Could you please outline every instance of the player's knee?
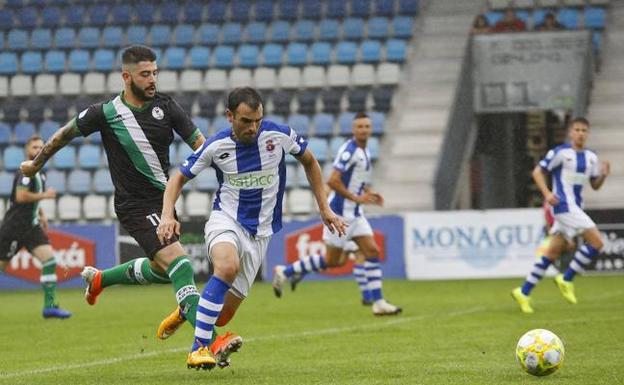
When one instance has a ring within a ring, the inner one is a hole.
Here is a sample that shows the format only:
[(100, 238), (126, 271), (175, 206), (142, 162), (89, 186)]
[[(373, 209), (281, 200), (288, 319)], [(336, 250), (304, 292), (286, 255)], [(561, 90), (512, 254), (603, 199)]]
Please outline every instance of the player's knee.
[(591, 245), (594, 248), (599, 251), (604, 247), (604, 243), (603, 243), (602, 239), (598, 238), (599, 239), (594, 240)]
[(226, 263), (215, 266), (214, 271), (215, 275), (223, 279), (228, 282), (233, 282), (239, 272), (239, 268), (238, 264), (232, 263)]

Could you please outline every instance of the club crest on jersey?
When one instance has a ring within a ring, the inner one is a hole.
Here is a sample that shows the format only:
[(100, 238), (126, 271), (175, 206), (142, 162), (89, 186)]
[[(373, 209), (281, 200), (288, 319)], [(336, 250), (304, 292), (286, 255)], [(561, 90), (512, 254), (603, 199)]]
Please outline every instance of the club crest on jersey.
[(272, 139), (270, 139), (266, 141), (266, 149), (269, 153), (270, 152), (274, 151), (275, 147), (275, 146)]
[(164, 113), (162, 109), (158, 107), (154, 107), (152, 110), (152, 115), (155, 119), (160, 120), (162, 120), (164, 117)]

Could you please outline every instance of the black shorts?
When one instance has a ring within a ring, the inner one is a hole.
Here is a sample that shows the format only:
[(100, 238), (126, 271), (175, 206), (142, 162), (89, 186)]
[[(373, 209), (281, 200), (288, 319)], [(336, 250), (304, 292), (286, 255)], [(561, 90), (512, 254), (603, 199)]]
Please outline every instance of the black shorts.
[(7, 226), (3, 226), (0, 230), (0, 260), (9, 261), (23, 246), (31, 253), (38, 246), (51, 244), (46, 234), (40, 226), (36, 224), (36, 226), (25, 230), (19, 229), (13, 229)]
[(162, 209), (162, 202), (159, 203), (146, 204), (143, 206), (137, 206), (121, 208), (116, 207), (116, 214), (121, 225), (138, 243), (149, 259), (153, 259), (157, 252), (170, 244), (179, 240), (176, 234), (167, 244), (161, 244), (156, 232), (158, 224), (160, 223), (160, 216)]

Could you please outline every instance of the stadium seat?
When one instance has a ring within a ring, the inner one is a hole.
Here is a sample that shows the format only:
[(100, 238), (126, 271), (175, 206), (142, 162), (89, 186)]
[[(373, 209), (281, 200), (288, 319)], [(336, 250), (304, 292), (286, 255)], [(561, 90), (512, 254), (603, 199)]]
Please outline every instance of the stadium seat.
[(75, 147), (71, 145), (67, 145), (69, 146), (64, 147), (57, 152), (53, 158), (55, 168), (62, 170), (68, 170), (74, 168), (76, 161), (76, 154)]
[(169, 25), (160, 24), (156, 24), (151, 27), (150, 32), (151, 41), (151, 45), (157, 47), (162, 47), (170, 45), (171, 37), (172, 33), (171, 28)]
[(90, 68), (90, 56), (88, 51), (79, 49), (75, 49), (70, 51), (68, 59), (68, 69), (73, 72), (83, 73), (88, 71)]
[(39, 207), (46, 215), (46, 216), (49, 221), (58, 219), (57, 218), (57, 207), (56, 200), (54, 199), (46, 199), (39, 201)]
[(90, 220), (101, 220), (107, 218), (107, 212), (108, 206), (107, 199), (105, 196), (90, 194), (86, 195), (83, 201), (83, 207), (84, 215), (85, 219)]
[(206, 7), (208, 12), (207, 21), (211, 23), (215, 23), (219, 24), (222, 23), (225, 18), (227, 10), (227, 2), (220, 0), (211, 0)]
[(40, 52), (32, 51), (27, 51), (22, 55), (21, 62), (21, 69), (23, 73), (28, 74), (35, 74), (41, 72), (43, 68), (42, 56)]
[(57, 50), (46, 51), (44, 60), (45, 62), (45, 68), (47, 72), (54, 73), (61, 73), (65, 71), (66, 62), (66, 58), (64, 52)]
[(0, 30), (9, 30), (13, 28), (14, 28), (15, 24), (14, 18), (14, 14), (12, 10), (7, 8), (0, 8)]
[(214, 63), (217, 68), (228, 69), (232, 68), (234, 65), (234, 48), (231, 46), (226, 46), (220, 45), (215, 48), (214, 53), (215, 60)]
[(290, 189), (298, 186), (298, 174), (296, 165), (291, 163), (286, 165), (286, 179), (285, 188)]
[[(68, 118), (68, 111), (69, 101), (67, 97), (61, 95), (60, 91), (59, 94), (51, 99), (49, 103), (49, 106), (52, 112), (51, 120), (65, 123)], [(69, 75), (75, 76), (73, 73)], [(61, 88), (59, 84), (59, 89)]]
[(331, 59), (332, 49), (331, 45), (327, 42), (318, 41), (312, 44), (310, 48), (312, 58), (311, 59), (311, 64), (322, 65), (328, 65), (331, 63)]
[[(297, 19), (298, 17), (299, 4), (299, 0), (280, 0), (278, 3), (278, 18), (282, 20), (288, 20), (293, 21)], [(308, 15), (306, 15), (307, 18), (312, 18)], [(318, 20), (318, 15), (317, 17), (313, 17)], [(311, 1), (309, 2), (314, 3), (315, 1)], [(318, 0), (316, 2), (318, 3)]]
[(325, 86), (326, 82), (326, 76), (324, 68), (320, 66), (307, 66), (303, 69), (302, 76), (302, 82), (305, 87), (317, 88), (321, 88)]
[(262, 50), (263, 64), (270, 67), (277, 67), (282, 65), (282, 54), (283, 56), (282, 46), (277, 44), (265, 44)]
[[(146, 1), (142, 1), (133, 8), (133, 13), (135, 17), (137, 24), (144, 25), (148, 26), (154, 23), (157, 10), (156, 6), (152, 3)], [(132, 24), (131, 26), (128, 28), (132, 28)]]
[(407, 56), (406, 47), (406, 42), (403, 40), (392, 39), (387, 41), (386, 46), (386, 60), (390, 62), (397, 62), (401, 63), (405, 61)]
[(369, 150), (370, 154), (371, 160), (376, 161), (379, 157), (380, 147), (380, 143), (378, 138), (376, 137), (372, 137), (368, 139), (367, 146)]
[(399, 0), (398, 10), (398, 14), (409, 15), (413, 16), (418, 14), (419, 6), (419, 0)]
[(309, 118), (305, 115), (297, 114), (291, 114), (288, 119), (287, 124), (292, 128), (300, 135), (307, 137), (310, 132), (309, 127), (310, 129), (310, 122)]
[(207, 69), (210, 64), (210, 48), (202, 46), (195, 46), (190, 49), (189, 53), (190, 59), (190, 67), (194, 69)]
[(45, 6), (41, 11), (41, 21), (42, 27), (49, 28), (55, 28), (59, 27), (62, 19), (62, 13), (60, 8), (55, 6)]
[(325, 16), (329, 18), (340, 19), (344, 18), (347, 14), (346, 6), (348, 2), (344, 1), (327, 1), (326, 4)]
[(228, 78), (225, 70), (213, 69), (209, 69), (211, 70), (206, 71), (205, 80), (206, 89), (209, 91), (225, 91), (228, 87)]
[(314, 135), (320, 137), (326, 137), (333, 136), (334, 132), (334, 120), (332, 115), (325, 113), (319, 113), (314, 116), (313, 120), (314, 130)]
[(332, 65), (328, 67), (327, 78), (328, 85), (331, 87), (346, 87), (350, 85), (351, 79), (349, 67), (345, 65)]
[(225, 116), (218, 116), (217, 118), (213, 120), (212, 124), (213, 130), (214, 132), (218, 132), (224, 129), (230, 128), (232, 126), (231, 125)]
[(19, 51), (24, 50), (28, 48), (28, 41), (29, 39), (27, 30), (21, 29), (11, 29), (7, 35), (7, 45), (8, 49), (13, 50)]
[(75, 47), (76, 35), (75, 30), (71, 28), (60, 28), (55, 31), (54, 37), (54, 46), (59, 49), (67, 49)]
[(361, 17), (366, 18), (370, 16), (371, 12), (371, 0), (351, 0), (351, 9), (350, 16)]
[(204, 86), (203, 81), (202, 73), (198, 70), (183, 70), (180, 75), (180, 87), (182, 91), (189, 92), (197, 92), (202, 90)]
[(309, 42), (315, 39), (315, 24), (312, 20), (305, 20), (300, 20), (294, 23), (293, 27), (294, 31), (294, 36), (295, 40), (305, 42)]
[(84, 6), (78, 5), (72, 5), (72, 6), (65, 8), (65, 26), (74, 28), (79, 27), (85, 24), (86, 11)]
[(257, 45), (244, 44), (239, 47), (238, 54), (239, 66), (247, 68), (254, 68), (258, 66), (258, 59), (260, 55), (260, 52)]
[(82, 144), (78, 152), (78, 158), (81, 168), (88, 170), (94, 170), (100, 167), (100, 147), (95, 145), (87, 144)]
[(328, 41), (334, 41), (338, 40), (340, 27), (339, 22), (335, 19), (322, 19), (319, 24), (319, 40)]
[(355, 115), (353, 112), (342, 112), (338, 117), (339, 135), (348, 136), (352, 135), (352, 125), (353, 119)]
[(388, 113), (390, 111), (391, 107), (393, 92), (392, 88), (388, 87), (380, 87), (373, 90), (373, 109), (377, 111)]
[(357, 64), (353, 66), (351, 80), (354, 86), (369, 86), (374, 84), (376, 78), (375, 71), (373, 65), (369, 64)]
[[(197, 217), (206, 218), (209, 214), (211, 210), (210, 194), (208, 193), (194, 191), (190, 191), (186, 196), (185, 201), (185, 211), (186, 215), (193, 217)], [(203, 173), (211, 173), (207, 171)]]
[(288, 22), (280, 20), (271, 23), (271, 26), (269, 36), (269, 41), (276, 43), (288, 43), (290, 40), (290, 26)]
[(160, 17), (159, 22), (165, 24), (174, 24), (178, 23), (179, 17), (179, 8), (177, 2), (163, 2), (160, 6)]
[(238, 22), (244, 23), (248, 21), (251, 8), (251, 0), (237, 0), (231, 11), (230, 16), (233, 21)]
[(302, 43), (289, 43), (286, 50), (287, 52), (287, 64), (293, 66), (301, 66), (307, 64), (307, 53), (308, 53), (306, 45)]
[(253, 78), (253, 83), (255, 87), (261, 90), (268, 90), (273, 89), (277, 87), (277, 77), (275, 69), (262, 67), (255, 70)]
[(364, 23), (363, 19), (359, 18), (346, 18), (343, 23), (343, 33), (342, 35), (343, 39), (352, 40), (360, 40), (364, 38)]
[(0, 76), (0, 98), (3, 98), (8, 96), (9, 94), (9, 81), (7, 76)]
[(291, 110), (292, 92), (284, 90), (278, 90), (272, 94), (273, 109), (272, 113), (278, 115), (285, 116), (290, 114)]
[(345, 138), (339, 136), (335, 136), (330, 139), (329, 149), (331, 156), (335, 156), (338, 152), (340, 148), (345, 142)]
[(44, 114), (47, 104), (47, 103), (44, 99), (39, 97), (32, 96), (26, 100), (23, 104), (24, 107), (28, 113), (28, 121), (35, 124), (39, 124), (44, 118)]
[(294, 215), (307, 214), (312, 211), (313, 198), (310, 190), (306, 189), (294, 188), (288, 192), (288, 212)]
[(235, 88), (249, 86), (252, 81), (252, 75), (250, 69), (238, 68), (234, 68), (230, 73), (230, 87)]
[(12, 145), (4, 149), (3, 155), (3, 161), (4, 169), (11, 172), (17, 170), (24, 159), (24, 151), (22, 147)]
[(561, 8), (558, 12), (557, 17), (558, 21), (567, 29), (578, 29), (580, 26), (579, 22), (580, 20), (580, 13), (577, 9), (571, 8)]
[(63, 194), (67, 191), (66, 180), (66, 176), (64, 172), (57, 170), (53, 169), (46, 173), (46, 187), (54, 189), (58, 194)]
[(38, 12), (35, 7), (27, 6), (17, 10), (17, 17), (19, 21), (22, 28), (28, 29), (32, 29), (37, 26)]
[(110, 194), (114, 192), (114, 186), (111, 179), (110, 172), (106, 169), (98, 169), (95, 173), (93, 178), (94, 190), (96, 193), (103, 194)]
[(385, 114), (382, 112), (373, 111), (368, 114), (371, 120), (372, 126), (372, 134), (376, 136), (380, 136), (384, 134), (385, 130)]
[(58, 130), (60, 126), (59, 123), (49, 120), (44, 120), (39, 126), (39, 133), (43, 140), (46, 141)]
[(186, 52), (185, 49), (180, 47), (170, 47), (165, 50), (163, 58), (164, 63), (164, 67), (170, 70), (179, 70), (185, 67)]
[(122, 4), (118, 3), (111, 7), (111, 13), (110, 24), (117, 26), (126, 26), (130, 24), (132, 20), (132, 8), (127, 4)]
[(332, 88), (321, 91), (321, 99), (323, 104), (323, 108), (322, 110), (324, 113), (337, 114), (341, 111), (342, 88)]
[(248, 43), (264, 43), (266, 39), (267, 28), (266, 23), (262, 22), (253, 22), (248, 24), (244, 31), (244, 41)]
[(73, 221), (78, 220), (82, 217), (81, 208), (81, 201), (79, 197), (71, 195), (64, 195), (59, 198), (58, 203), (59, 220)]
[[(147, 44), (147, 39), (148, 33), (147, 28), (143, 25), (132, 25), (128, 27), (126, 32), (127, 36), (127, 44)], [(144, 12), (139, 12), (140, 15)]]
[(178, 77), (176, 71), (164, 70), (159, 72), (158, 77), (158, 86), (161, 91), (166, 93), (169, 92), (173, 92), (177, 91), (178, 87)]
[(121, 27), (115, 26), (108, 26), (103, 29), (102, 34), (102, 46), (106, 48), (117, 48), (123, 45), (123, 32)]
[(29, 96), (32, 92), (32, 80), (31, 76), (27, 75), (16, 75), (11, 78), (10, 82), (11, 96)]
[(189, 46), (193, 44), (195, 30), (193, 26), (189, 24), (179, 24), (174, 28), (173, 33), (173, 45), (184, 46)]
[(201, 2), (197, 1), (192, 1), (185, 4), (182, 8), (182, 22), (189, 24), (193, 24), (196, 25), (202, 22), (203, 18), (204, 10), (204, 6)]
[(0, 105), (4, 113), (4, 116), (2, 120), (6, 123), (10, 124), (14, 124), (18, 122), (20, 118), (21, 103), (15, 98), (8, 98), (3, 101)]
[(33, 123), (23, 121), (16, 124), (14, 128), (14, 143), (18, 145), (24, 145), (31, 136), (37, 132)]
[(274, 8), (272, 0), (256, 0), (255, 3), (254, 16), (255, 14), (255, 20), (260, 21), (269, 21), (273, 19), (273, 8)]
[(84, 77), (83, 81), (84, 93), (92, 95), (101, 95), (106, 93), (106, 79), (104, 74), (102, 73), (88, 72)]
[(211, 46), (218, 44), (219, 40), (219, 29), (216, 25), (210, 24), (203, 24), (198, 28), (197, 35), (197, 40), (199, 44)]
[(109, 92), (117, 92), (123, 88), (123, 84), (121, 72), (115, 71), (113, 72), (108, 73), (107, 77), (106, 86)]
[(0, 52), (0, 75), (12, 75), (18, 72), (18, 64), (17, 55), (13, 52)]
[(284, 66), (279, 69), (278, 76), (280, 87), (288, 89), (299, 88), (302, 83), (302, 76), (301, 71), (299, 68), (287, 66)]
[[(199, 115), (206, 118), (211, 119), (216, 116), (216, 107), (218, 100), (218, 98), (206, 93), (202, 93), (198, 95), (197, 99), (199, 110)], [(211, 126), (208, 127), (208, 132), (212, 133)]]
[(11, 127), (7, 124), (1, 121), (0, 122), (0, 147), (3, 147), (7, 145), (11, 142)]
[(389, 37), (389, 26), (388, 19), (384, 17), (375, 17), (368, 20), (367, 33), (367, 37), (370, 39), (385, 39)]
[(357, 46), (354, 42), (346, 41), (340, 41), (336, 46), (336, 61), (341, 64), (354, 64), (357, 60)]
[(211, 170), (207, 170), (196, 176), (195, 181), (195, 185), (200, 192), (212, 192), (218, 190), (219, 184), (215, 172)]
[(116, 68), (115, 59), (115, 55), (113, 51), (108, 49), (99, 49), (94, 52), (93, 61), (93, 70), (100, 72), (105, 72), (107, 73), (112, 71)]
[(586, 7), (584, 13), (584, 20), (586, 28), (595, 29), (601, 29), (605, 28), (606, 24), (606, 10), (601, 7)]
[(360, 52), (361, 57), (361, 61), (368, 63), (377, 63), (381, 61), (381, 45), (379, 41), (373, 40), (366, 40), (362, 42)]
[(90, 173), (84, 170), (77, 169), (79, 170), (73, 170), (69, 172), (67, 184), (68, 184), (68, 192), (72, 194), (82, 195), (86, 195), (91, 189), (91, 177)]
[(348, 108), (347, 110), (355, 113), (367, 110), (366, 109), (366, 104), (368, 96), (368, 90), (361, 88), (356, 88), (347, 91)]
[(317, 102), (318, 94), (317, 90), (311, 89), (305, 89), (297, 93), (298, 106), (298, 110), (299, 114), (309, 115), (313, 115), (316, 111), (316, 106)]
[(89, 20), (89, 25), (97, 27), (102, 27), (108, 24), (109, 16), (109, 6), (101, 3), (97, 3), (92, 5), (87, 9), (87, 13)]
[(229, 22), (223, 25), (222, 29), (222, 33), (221, 44), (233, 44), (235, 45), (241, 43), (242, 31), (242, 27), (240, 23)]
[(52, 33), (50, 29), (46, 28), (37, 28), (32, 31), (31, 38), (31, 47), (35, 49), (47, 50), (52, 48)]
[(307, 0), (302, 2), (302, 15), (305, 15), (306, 18), (316, 20), (321, 19), (322, 15), (322, 10), (323, 8), (321, 0)]
[(78, 47), (83, 48), (92, 49), (98, 47), (100, 43), (99, 40), (100, 40), (99, 29), (92, 27), (85, 27), (79, 29), (78, 36)]
[(410, 39), (412, 35), (413, 27), (413, 18), (402, 16), (396, 17), (392, 20), (392, 29), (393, 33), (392, 34), (394, 38), (401, 38)]

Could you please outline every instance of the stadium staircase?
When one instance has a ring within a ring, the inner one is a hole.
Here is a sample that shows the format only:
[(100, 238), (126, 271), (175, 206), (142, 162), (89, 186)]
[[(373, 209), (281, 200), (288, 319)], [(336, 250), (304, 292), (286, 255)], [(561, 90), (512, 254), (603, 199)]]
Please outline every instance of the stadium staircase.
[(434, 206), (434, 190), (433, 185), (436, 165), (460, 72), (464, 52), (472, 20), (484, 3), (479, 0), (464, 0), (460, 2), (452, 0), (434, 0), (421, 3), (421, 13), (415, 22), (416, 33), (410, 47), (411, 53), (408, 58), (399, 88), (395, 94), (393, 112), (387, 122), (388, 134), (381, 148), (375, 183), (376, 187), (385, 197), (385, 212), (398, 212), (402, 210), (432, 210)]

